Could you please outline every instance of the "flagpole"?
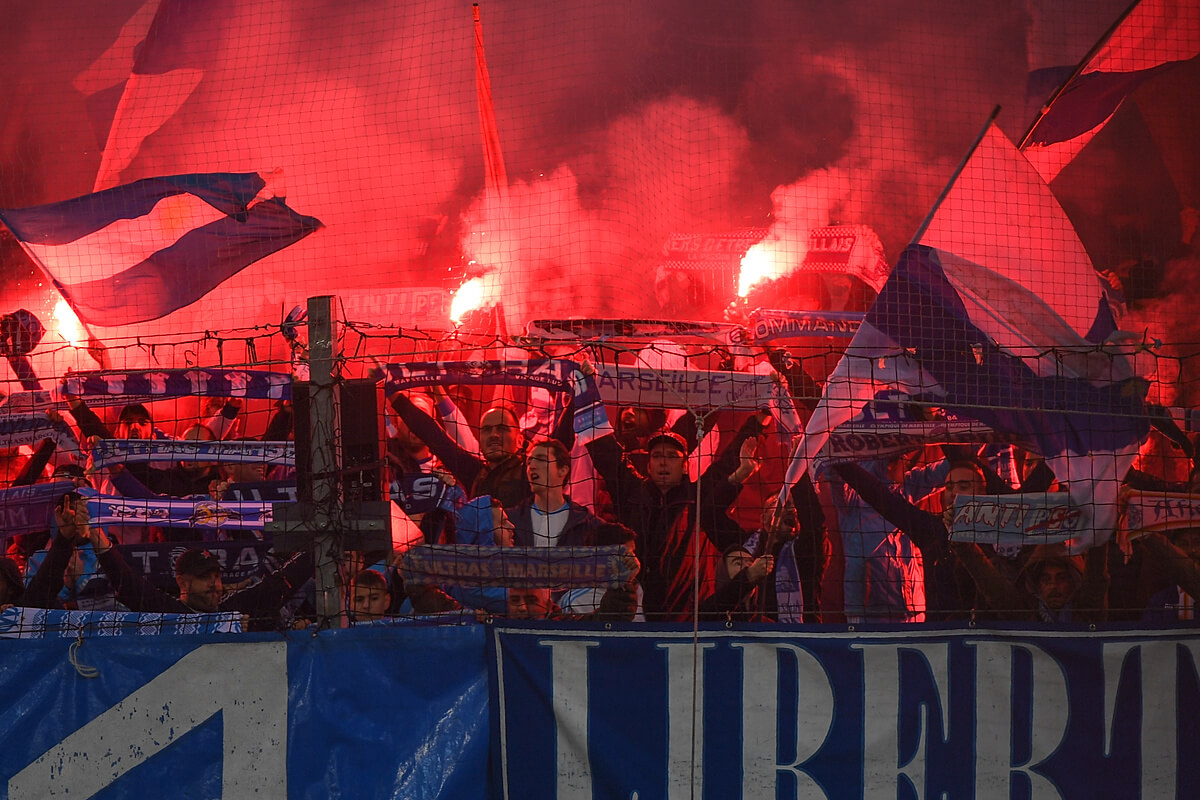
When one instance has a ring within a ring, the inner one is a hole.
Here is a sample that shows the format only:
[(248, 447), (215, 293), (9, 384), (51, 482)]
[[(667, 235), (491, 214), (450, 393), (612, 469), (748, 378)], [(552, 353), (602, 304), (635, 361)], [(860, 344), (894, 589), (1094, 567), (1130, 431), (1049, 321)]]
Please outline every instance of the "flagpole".
[(1001, 105), (996, 105), (974, 139), (914, 235), (910, 241), (909, 246), (919, 243), (940, 206), (946, 198), (966, 166), (971, 157), (980, 144), (1001, 110)]
[(1070, 75), (1062, 82), (1048, 99), (1042, 105), (1037, 115), (1017, 144), (1018, 151), (1024, 149), (1037, 126), (1049, 111), (1051, 107), (1068, 87), (1082, 72), (1102, 47), (1106, 45), (1120, 25), (1124, 22), (1142, 0), (1134, 0), (1099, 39), (1076, 66)]
[[(475, 70), (477, 101), (480, 117), (485, 173), (485, 197), (488, 201), (489, 223), (497, 228), (499, 236), (506, 236), (509, 232), (507, 174), (493, 102), (490, 78), (486, 61), (479, 4), (472, 4)], [(511, 278), (511, 272), (506, 264), (495, 264), (496, 280), (502, 284), (501, 278)], [(497, 304), (495, 313), (503, 320), (504, 312), (502, 305)]]

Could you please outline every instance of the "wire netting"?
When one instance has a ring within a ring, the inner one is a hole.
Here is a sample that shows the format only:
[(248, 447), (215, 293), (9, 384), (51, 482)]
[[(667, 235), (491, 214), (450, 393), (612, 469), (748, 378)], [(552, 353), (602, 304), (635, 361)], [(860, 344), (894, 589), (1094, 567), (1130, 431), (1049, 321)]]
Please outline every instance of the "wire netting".
[[(272, 548), (272, 533), (333, 515), (339, 604), (361, 616), (449, 619), (546, 612), (566, 619), (823, 622), (1191, 620), (1200, 507), (1193, 499), (1196, 374), (1197, 87), (1200, 13), (1191, 2), (1035, 2), (983, 9), (950, 2), (839, 4), (549, 3), (447, 3), (149, 2), (4, 6), (4, 125), (0, 143), (0, 354), (5, 355), (3, 538), (25, 582), (49, 565), (25, 596), (53, 609), (113, 610), (129, 576), (84, 545), (84, 526), (107, 533), (150, 612), (232, 611), (238, 625), (271, 628), (319, 621), (310, 561)], [(336, 413), (309, 419), (322, 388), (310, 380), (308, 297), (334, 295)], [(208, 550), (224, 581), (213, 595), (209, 561), (178, 574), (180, 554)], [(386, 518), (391, 543), (355, 544), (353, 528)], [(73, 534), (62, 536), (63, 494), (83, 490)], [(320, 441), (332, 444), (333, 469), (311, 462)], [(273, 503), (299, 504), (288, 524)]]

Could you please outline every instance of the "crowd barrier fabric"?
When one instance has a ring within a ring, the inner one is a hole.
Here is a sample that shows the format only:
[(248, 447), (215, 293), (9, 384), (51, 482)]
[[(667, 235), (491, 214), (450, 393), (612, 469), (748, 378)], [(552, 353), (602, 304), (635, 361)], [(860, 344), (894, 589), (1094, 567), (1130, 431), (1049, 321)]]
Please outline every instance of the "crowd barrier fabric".
[[(0, 784), (7, 799), (56, 797), (359, 798), (393, 797), (476, 798), (486, 797), (488, 733), (484, 629), (475, 625), (428, 628), (378, 626), (319, 634), (198, 636), (90, 638), (71, 653), (69, 640), (0, 641), (0, 761)], [(82, 676), (91, 667), (97, 677)]]
[(698, 632), (667, 626), (604, 628), (517, 623), (451, 626), (379, 625), (318, 633), (98, 637), (0, 642), (0, 782), (6, 798), (84, 797), (453, 798), (949, 798), (1196, 797), (1200, 791), (1200, 636), (1184, 631), (896, 629), (863, 631), (709, 627)]
[(831, 630), (807, 633), (757, 629), (693, 631), (643, 627), (625, 632), (497, 627), (490, 638), (490, 659), (495, 672), (493, 759), (504, 798), (836, 798), (1156, 798), (1200, 796), (1200, 693), (1196, 667), (1200, 638), (1183, 631), (1141, 632), (934, 630), (861, 633)]

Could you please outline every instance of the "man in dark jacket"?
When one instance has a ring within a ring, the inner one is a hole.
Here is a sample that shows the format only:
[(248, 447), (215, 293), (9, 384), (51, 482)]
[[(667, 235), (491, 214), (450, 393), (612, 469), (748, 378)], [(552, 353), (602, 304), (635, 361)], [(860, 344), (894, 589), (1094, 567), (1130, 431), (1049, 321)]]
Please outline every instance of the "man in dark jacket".
[[(726, 543), (710, 541), (711, 532), (728, 528), (727, 510), (756, 465), (741, 446), (764, 429), (759, 414), (751, 418), (723, 454), (700, 477), (700, 502), (697, 510), (697, 487), (686, 475), (687, 446), (683, 437), (669, 431), (655, 435), (647, 442), (648, 468), (645, 475), (634, 467), (611, 432), (586, 444), (589, 453), (613, 500), (619, 521), (637, 533), (637, 553), (642, 563), (641, 582), (644, 593), (643, 603), (647, 619), (690, 620), (696, 600), (695, 585), (700, 586), (700, 600), (713, 592), (716, 560)], [(595, 392), (594, 367), (585, 361), (581, 370)], [(697, 542), (693, 534), (698, 521), (704, 534)], [(741, 459), (735, 470), (729, 463)]]
[(12, 606), (20, 601), (25, 588), (21, 575), (20, 570), (15, 561), (7, 556), (0, 556), (0, 611)]
[[(488, 495), (498, 500), (504, 508), (515, 506), (529, 498), (531, 491), (527, 478), (522, 435), (516, 415), (508, 407), (496, 406), (486, 411), (480, 419), (479, 434), (480, 456), (473, 454), (454, 441), (435, 420), (421, 410), (404, 393), (398, 393), (392, 400), (393, 407), (407, 427), (424, 442), (465, 490), (470, 498)], [(568, 447), (573, 443), (570, 412), (563, 412), (552, 437)]]
[(224, 589), (219, 558), (205, 550), (187, 550), (176, 559), (175, 570), (180, 596), (176, 598), (159, 590), (134, 571), (98, 528), (92, 528), (76, 509), (74, 523), (80, 539), (90, 542), (118, 601), (133, 611), (149, 613), (194, 613), (237, 612), (249, 617), (251, 629), (270, 630), (275, 628), (280, 609), (291, 596), (314, 572), (310, 553), (298, 554), (282, 567), (243, 589), (223, 597)]
[(514, 527), (513, 544), (520, 546), (586, 546), (593, 530), (603, 522), (581, 505), (571, 500), (564, 492), (570, 469), (570, 454), (562, 443), (554, 439), (542, 439), (534, 442), (529, 449), (526, 459), (526, 475), (533, 494), (529, 499), (505, 511)]

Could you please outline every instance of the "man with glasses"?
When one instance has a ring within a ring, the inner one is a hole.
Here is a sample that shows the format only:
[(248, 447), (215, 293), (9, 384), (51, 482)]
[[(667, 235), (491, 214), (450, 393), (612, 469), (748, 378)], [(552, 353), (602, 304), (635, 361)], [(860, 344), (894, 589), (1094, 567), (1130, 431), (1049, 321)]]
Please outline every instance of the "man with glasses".
[[(483, 413), (479, 425), (479, 457), (454, 441), (434, 419), (418, 407), (403, 393), (397, 393), (392, 400), (393, 407), (407, 427), (424, 442), (471, 498), (488, 495), (497, 500), (506, 508), (518, 505), (531, 496), (532, 492), (526, 472), (526, 457), (523, 451), (524, 439), (516, 414), (507, 406), (494, 406)], [(569, 448), (574, 440), (569, 412), (560, 416), (552, 437)]]

